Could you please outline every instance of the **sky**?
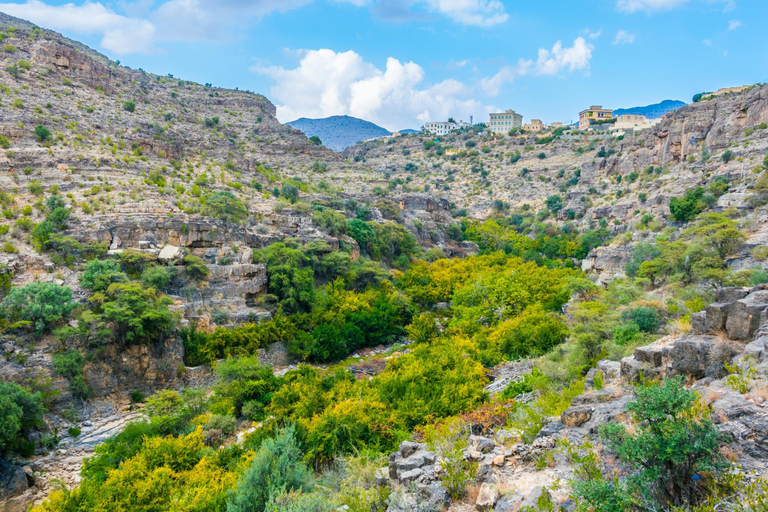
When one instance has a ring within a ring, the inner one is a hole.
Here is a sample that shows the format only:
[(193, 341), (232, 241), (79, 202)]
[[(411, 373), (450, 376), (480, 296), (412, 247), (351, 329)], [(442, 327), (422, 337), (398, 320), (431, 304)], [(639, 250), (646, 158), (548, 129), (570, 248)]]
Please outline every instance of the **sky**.
[(362, 118), (392, 130), (421, 127), (426, 121), (456, 120), (486, 122), (489, 112), (513, 109), (529, 120), (572, 122), (581, 110), (595, 104), (611, 108), (627, 108), (672, 99), (689, 102), (694, 93), (768, 81), (768, 58), (764, 34), (768, 13), (768, 0), (134, 0), (69, 1), (49, 0), (0, 1), (0, 10), (83, 42), (127, 66), (221, 87), (246, 89), (266, 95), (277, 107), (280, 122), (345, 114)]

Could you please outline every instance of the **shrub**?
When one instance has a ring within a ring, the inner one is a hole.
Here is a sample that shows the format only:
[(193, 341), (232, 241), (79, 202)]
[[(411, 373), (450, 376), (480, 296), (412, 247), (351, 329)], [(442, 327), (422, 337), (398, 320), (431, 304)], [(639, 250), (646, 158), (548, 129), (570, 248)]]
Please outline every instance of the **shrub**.
[(120, 264), (113, 259), (101, 260), (94, 259), (86, 263), (79, 278), (82, 287), (96, 292), (100, 291), (104, 291), (113, 283), (127, 281), (127, 277), (121, 270)]
[(56, 285), (52, 283), (37, 282), (18, 287), (13, 287), (2, 303), (2, 308), (6, 316), (13, 322), (24, 321), (30, 323), (38, 334), (42, 334), (48, 331), (57, 323), (67, 319), (76, 305), (72, 300), (72, 292), (69, 287)]
[(721, 160), (725, 163), (727, 163), (731, 161), (734, 157), (733, 153), (731, 150), (727, 150), (723, 152), (721, 156)]
[(37, 125), (35, 128), (35, 134), (38, 141), (43, 142), (47, 141), (51, 137), (51, 133), (49, 129), (42, 125)]
[(95, 294), (90, 300), (97, 305), (103, 318), (113, 323), (115, 336), (121, 341), (151, 343), (160, 340), (173, 329), (175, 321), (174, 315), (167, 307), (174, 302), (167, 296), (159, 297), (154, 288), (146, 288), (138, 282), (112, 283), (105, 292)]
[(132, 101), (125, 101), (123, 105), (123, 110), (124, 110), (128, 112), (134, 112), (136, 107), (136, 103)]
[(322, 142), (319, 136), (314, 135), (314, 136), (309, 137), (309, 142), (311, 142), (311, 143), (319, 146), (322, 145)]
[(540, 152), (537, 156), (538, 159), (542, 160), (546, 158), (546, 154), (544, 152)]
[(307, 491), (311, 488), (312, 480), (311, 473), (302, 461), (302, 455), (295, 437), (295, 427), (287, 427), (279, 432), (276, 437), (263, 442), (251, 465), (244, 473), (236, 488), (230, 495), (227, 505), (227, 512), (264, 512), (271, 497), (289, 491), (296, 490)]
[(68, 380), (71, 393), (77, 398), (84, 399), (88, 398), (91, 394), (91, 389), (85, 381), (83, 373), (84, 357), (81, 353), (75, 350), (71, 350), (66, 352), (54, 355), (52, 362), (57, 373)]
[(656, 308), (648, 306), (643, 306), (635, 308), (629, 309), (622, 312), (622, 319), (626, 321), (631, 321), (635, 323), (642, 332), (653, 333), (657, 331), (659, 324), (659, 317)]
[(28, 451), (26, 437), (33, 428), (43, 425), (43, 416), (44, 410), (41, 395), (37, 393), (33, 393), (15, 383), (0, 381), (0, 454), (21, 450)]
[(209, 215), (222, 219), (228, 222), (239, 223), (245, 220), (248, 216), (248, 211), (241, 201), (230, 191), (218, 191), (205, 197), (205, 212)]
[(338, 212), (328, 209), (315, 212), (312, 218), (315, 223), (322, 229), (332, 236), (344, 235), (347, 227), (347, 221), (345, 216)]
[(681, 222), (689, 222), (695, 218), (704, 208), (702, 200), (705, 190), (701, 187), (695, 187), (695, 188), (687, 190), (682, 198), (672, 197), (669, 204), (670, 211), (674, 219)]
[(168, 286), (172, 277), (171, 272), (167, 267), (159, 266), (152, 266), (147, 268), (142, 272), (141, 279), (143, 285), (149, 288), (153, 288), (157, 290), (165, 290)]
[[(647, 510), (667, 509), (681, 507), (687, 510), (696, 506), (707, 496), (706, 481), (701, 474), (718, 475), (729, 466), (719, 451), (721, 442), (725, 439), (710, 419), (706, 408), (698, 404), (698, 397), (696, 392), (684, 389), (681, 377), (664, 380), (661, 384), (649, 384), (636, 388), (636, 398), (626, 406), (636, 422), (632, 434), (621, 425), (613, 423), (602, 426), (599, 433), (606, 443), (632, 472), (626, 480), (626, 491), (635, 498), (642, 509)], [(583, 500), (596, 498), (578, 489), (576, 495)], [(610, 494), (622, 493), (623, 485), (616, 485), (609, 489)]]
[(293, 205), (299, 197), (299, 191), (297, 187), (291, 184), (284, 184), (281, 189), (281, 196), (285, 199), (290, 201)]
[(555, 213), (559, 211), (559, 210), (563, 208), (563, 201), (561, 196), (557, 195), (552, 195), (546, 199), (545, 203), (550, 212)]

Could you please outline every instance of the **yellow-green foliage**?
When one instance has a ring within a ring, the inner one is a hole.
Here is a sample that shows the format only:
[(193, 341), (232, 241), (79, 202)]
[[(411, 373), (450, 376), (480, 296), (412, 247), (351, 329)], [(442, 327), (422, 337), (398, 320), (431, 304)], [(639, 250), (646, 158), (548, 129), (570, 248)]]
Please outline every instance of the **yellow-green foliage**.
[(226, 491), (233, 487), (248, 457), (244, 458), (241, 464), (230, 470), (218, 464), (215, 454), (204, 446), (202, 430), (199, 428), (190, 434), (176, 438), (147, 438), (138, 453), (110, 472), (104, 483), (94, 484), (86, 480), (81, 487), (72, 491), (55, 491), (44, 504), (36, 508), (34, 512), (79, 511), (98, 512), (203, 511), (225, 511)]

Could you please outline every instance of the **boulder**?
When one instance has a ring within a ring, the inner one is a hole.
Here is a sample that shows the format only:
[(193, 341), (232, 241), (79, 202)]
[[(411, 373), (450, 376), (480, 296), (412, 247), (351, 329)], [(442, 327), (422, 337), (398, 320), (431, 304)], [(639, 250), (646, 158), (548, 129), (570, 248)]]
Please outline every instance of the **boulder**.
[(183, 259), (184, 255), (184, 250), (178, 247), (171, 245), (165, 245), (158, 255), (158, 260), (162, 263), (174, 263)]
[(548, 437), (552, 436), (563, 430), (564, 426), (562, 422), (558, 420), (559, 421), (552, 421), (543, 426), (537, 435), (537, 438), (541, 438)]
[(654, 344), (635, 348), (634, 352), (634, 356), (636, 360), (649, 364), (654, 367), (658, 367), (662, 365), (663, 348)]
[(535, 510), (539, 510), (538, 505), (540, 499), (551, 500), (548, 490), (541, 486), (538, 486), (533, 488), (526, 499), (522, 504), (520, 508), (530, 507)]
[(706, 311), (702, 311), (697, 313), (691, 314), (691, 330), (692, 334), (696, 335), (700, 335), (707, 334), (707, 315)]
[(403, 441), (400, 446), (399, 450), (401, 457), (406, 458), (410, 457), (412, 454), (421, 449), (425, 449), (427, 445), (408, 441)]
[(667, 376), (682, 375), (690, 376), (700, 380), (705, 377), (718, 378), (723, 377), (723, 361), (713, 360), (711, 356), (715, 347), (714, 337), (702, 336), (694, 336), (676, 341), (668, 350)]
[(736, 287), (727, 287), (716, 290), (715, 294), (715, 303), (732, 303), (747, 297), (750, 291), (750, 288)]
[(726, 328), (728, 335), (731, 339), (742, 340), (749, 339), (758, 329), (765, 319), (765, 313), (768, 308), (768, 291), (763, 290), (753, 292), (744, 298), (733, 303), (729, 310), (726, 324)]
[(493, 475), (493, 471), (489, 464), (481, 463), (478, 467), (475, 480), (478, 484), (492, 481)]
[(30, 485), (26, 471), (22, 467), (5, 462), (1, 457), (0, 460), (0, 503), (20, 495), (26, 491)]
[(495, 512), (512, 512), (519, 509), (517, 507), (521, 502), (523, 497), (516, 493), (510, 493), (506, 494), (500, 498), (493, 510)]
[(606, 360), (602, 360), (597, 363), (597, 370), (601, 372), (605, 380), (612, 380), (621, 377), (621, 362)]
[(594, 409), (591, 405), (570, 407), (561, 414), (561, 422), (567, 427), (578, 427), (590, 420)]
[(622, 358), (620, 365), (621, 365), (621, 375), (630, 382), (634, 382), (639, 381), (641, 375), (646, 379), (653, 379), (659, 377), (661, 373), (661, 369), (639, 361), (633, 356)]
[(475, 503), (475, 508), (479, 511), (488, 511), (493, 509), (500, 497), (500, 494), (496, 486), (486, 483), (482, 483), (478, 496)]
[(408, 471), (404, 471), (399, 473), (399, 480), (401, 483), (405, 483), (416, 480), (425, 472), (420, 468), (415, 468)]
[(768, 360), (768, 336), (761, 336), (746, 346), (744, 352), (744, 356), (752, 358), (756, 362), (760, 363)]
[(496, 444), (493, 440), (481, 436), (471, 435), (468, 439), (468, 447), (470, 451), (476, 451), (482, 453), (489, 453), (495, 448)]
[(704, 332), (699, 334), (710, 334), (718, 331), (722, 331), (726, 329), (726, 324), (730, 308), (733, 304), (733, 302), (717, 302), (708, 305), (705, 310), (705, 315)]

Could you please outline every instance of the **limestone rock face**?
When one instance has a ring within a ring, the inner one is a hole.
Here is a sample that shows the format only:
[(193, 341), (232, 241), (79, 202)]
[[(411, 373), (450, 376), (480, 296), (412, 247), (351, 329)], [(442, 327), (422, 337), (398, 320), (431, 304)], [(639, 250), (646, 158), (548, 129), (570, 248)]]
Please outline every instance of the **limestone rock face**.
[(768, 290), (759, 290), (751, 293), (742, 299), (735, 301), (729, 309), (725, 327), (730, 338), (738, 340), (744, 340), (748, 339), (756, 332), (758, 328), (766, 319), (766, 312), (768, 309)]
[(0, 457), (0, 503), (20, 495), (27, 490), (30, 484), (25, 471), (21, 466), (14, 465), (6, 462)]

